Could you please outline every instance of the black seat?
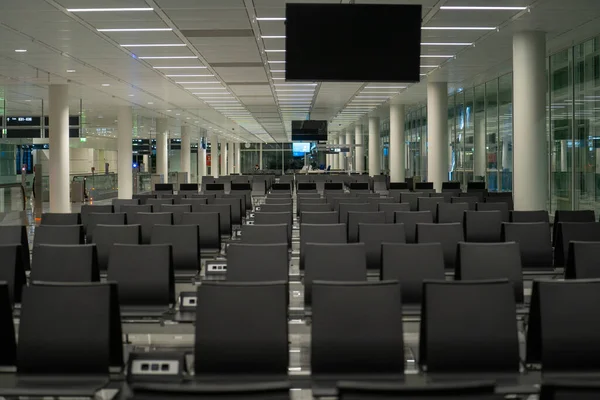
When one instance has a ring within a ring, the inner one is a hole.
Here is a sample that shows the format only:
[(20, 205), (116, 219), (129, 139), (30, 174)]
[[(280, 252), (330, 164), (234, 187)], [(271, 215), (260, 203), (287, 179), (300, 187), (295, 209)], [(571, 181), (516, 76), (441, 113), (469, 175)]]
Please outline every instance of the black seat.
[(227, 382), (229, 383), (194, 383), (193, 385), (169, 384), (136, 384), (133, 388), (132, 400), (154, 400), (167, 399), (190, 400), (213, 400), (217, 399), (238, 400), (291, 400), (290, 389), (291, 386), (289, 382), (265, 383), (244, 383), (240, 384)]
[(421, 197), (427, 197), (427, 195), (423, 192), (403, 192), (400, 196), (400, 203), (408, 203), (410, 206), (410, 211), (418, 211), (418, 198)]
[(388, 192), (388, 196), (394, 198), (394, 199), (396, 203), (400, 203), (401, 201), (401, 196), (403, 193), (407, 193), (410, 191), (407, 189), (400, 189), (398, 190), (394, 189), (390, 189)]
[(147, 205), (152, 205), (154, 213), (155, 212), (161, 212), (161, 206), (164, 205), (173, 205), (174, 203), (174, 199), (170, 198), (159, 198), (155, 199), (148, 199), (146, 202)]
[(242, 198), (215, 198), (215, 205), (231, 205), (231, 221), (232, 225), (242, 225), (242, 216), (246, 216), (242, 212)]
[(515, 299), (513, 285), (507, 280), (493, 281), (461, 282), (431, 281), (425, 282), (424, 286), (419, 345), (419, 367), (430, 374), (441, 373), (518, 373), (520, 362)]
[[(7, 284), (9, 298), (11, 305), (15, 303), (21, 303), (22, 295), (22, 290), (27, 281), (23, 256), (22, 245), (17, 243), (15, 244), (4, 244), (0, 245), (0, 282), (3, 282)], [(27, 261), (29, 261), (29, 255), (27, 255)]]
[(17, 225), (0, 225), (0, 245), (13, 245), (20, 244), (21, 257), (25, 270), (30, 270), (29, 244), (27, 230), (27, 226)]
[(358, 241), (365, 244), (366, 255), (367, 259), (367, 269), (380, 271), (382, 262), (382, 243), (405, 243), (406, 239), (404, 229), (404, 225), (400, 224), (379, 224), (359, 223)]
[(394, 198), (390, 197), (370, 197), (366, 199), (369, 203), (370, 204), (374, 204), (378, 206), (378, 208), (380, 204), (400, 204), (396, 202)]
[(446, 202), (443, 197), (419, 197), (417, 201), (418, 201), (418, 211), (430, 211), (432, 214), (434, 223), (437, 220), (437, 208), (438, 204)]
[(418, 223), (417, 226), (417, 243), (441, 243), (444, 254), (444, 260), (446, 268), (454, 269), (456, 261), (457, 249), (458, 243), (464, 241), (463, 230), (461, 224), (457, 223), (443, 224)]
[(78, 213), (43, 213), (41, 219), (41, 225), (81, 225), (81, 215)]
[(288, 341), (288, 287), (286, 282), (254, 283), (228, 283), (205, 282), (198, 287), (197, 298), (194, 356), (195, 379), (226, 379), (228, 383), (243, 379), (247, 382), (285, 380), (288, 375), (289, 358)]
[(496, 196), (492, 197), (485, 197), (484, 199), (485, 203), (504, 203), (507, 205), (509, 212), (514, 210), (514, 204), (512, 196)]
[(395, 220), (395, 212), (402, 211), (406, 212), (410, 211), (410, 205), (407, 203), (380, 203), (378, 206), (378, 211), (385, 212), (386, 218), (386, 223), (394, 224)]
[(396, 280), (400, 282), (402, 290), (402, 300), (403, 304), (420, 304), (422, 299), (422, 287), (425, 280), (445, 280), (443, 249), (440, 243), (416, 244), (384, 243), (382, 246), (382, 265), (381, 280)]
[(590, 372), (597, 373), (599, 369), (598, 360), (600, 356), (600, 314), (596, 312), (597, 305), (600, 300), (600, 280), (573, 280), (563, 281), (537, 280), (533, 282), (527, 337), (526, 362), (533, 364), (540, 364), (544, 373), (581, 373)]
[(502, 238), (501, 232), (502, 230), (502, 216), (500, 211), (467, 211), (465, 214), (465, 238), (467, 242), (479, 242), (483, 243), (494, 242), (500, 242)]
[(300, 215), (300, 224), (339, 224), (339, 213), (335, 211), (321, 212), (311, 212), (303, 211)]
[(30, 277), (31, 281), (63, 282), (96, 282), (100, 281), (96, 244), (89, 244), (87, 245), (39, 245), (34, 247), (32, 261), (32, 269)]
[(468, 204), (468, 208), (471, 212), (476, 210), (476, 205), (478, 201), (478, 197), (452, 197), (450, 203), (464, 203)]
[(600, 278), (600, 242), (593, 242), (571, 241), (570, 244), (568, 261), (565, 270), (565, 279), (595, 279)]
[(135, 194), (131, 197), (134, 199), (138, 199), (140, 201), (140, 205), (144, 205), (146, 204), (148, 199), (155, 199), (156, 197), (156, 195), (152, 194)]
[(145, 205), (124, 205), (120, 207), (122, 213), (126, 213), (126, 218), (127, 224), (132, 225), (139, 224), (136, 217), (138, 213), (153, 213), (153, 206), (147, 204)]
[(514, 242), (507, 242), (505, 243), (459, 243), (457, 264), (454, 276), (455, 280), (465, 280), (469, 281), (503, 279), (507, 279), (514, 285), (515, 301), (518, 303), (524, 303), (523, 277), (520, 253), (518, 244)]
[(136, 214), (136, 221), (141, 227), (141, 244), (150, 244), (153, 227), (156, 225), (173, 225), (173, 213), (154, 213), (140, 213)]
[(544, 222), (549, 223), (549, 216), (547, 210), (541, 210), (537, 211), (510, 211), (510, 222), (520, 223), (537, 222)]
[(140, 205), (140, 199), (113, 199), (112, 202), (113, 208), (115, 213), (119, 213), (122, 212), (120, 208), (124, 205)]
[(588, 380), (551, 380), (545, 379), (541, 386), (539, 400), (570, 400), (574, 399), (581, 400), (595, 400), (599, 398), (600, 394), (600, 383)]
[(313, 203), (307, 203), (303, 202), (299, 204), (298, 211), (301, 215), (302, 212), (328, 212), (333, 210), (333, 208), (331, 204), (327, 203), (311, 204)]
[(161, 199), (172, 199), (174, 205), (178, 205), (181, 204), (181, 200), (187, 197), (183, 194), (176, 194), (178, 195), (172, 194), (160, 194), (159, 197)]
[(401, 290), (397, 281), (373, 282), (327, 282), (318, 280), (314, 282), (312, 297), (311, 372), (312, 378), (316, 380), (365, 379), (401, 379), (404, 374), (404, 351)]
[(340, 209), (340, 204), (368, 204), (366, 200), (364, 199), (358, 198), (353, 196), (349, 194), (348, 196), (338, 197), (332, 197), (329, 201), (328, 199), (328, 203), (332, 204), (335, 211), (339, 211)]
[(573, 241), (600, 241), (600, 223), (596, 222), (561, 222), (557, 225), (555, 225), (556, 241), (554, 251), (554, 266), (566, 266), (569, 255), (569, 243)]
[(206, 193), (205, 194), (188, 196), (188, 198), (195, 199), (205, 199), (208, 205), (213, 204), (216, 198), (216, 194)]
[(181, 204), (187, 204), (191, 205), (191, 212), (199, 212), (199, 210), (200, 206), (209, 204), (208, 203), (208, 199), (204, 198), (186, 198), (181, 200)]
[(502, 223), (502, 241), (518, 243), (521, 255), (521, 261), (524, 270), (538, 270), (542, 269), (551, 270), (553, 269), (552, 259), (553, 260), (551, 243), (550, 228), (549, 223)]
[(107, 271), (109, 255), (114, 244), (127, 244), (134, 245), (141, 244), (141, 225), (114, 226), (108, 225), (100, 225), (95, 228), (94, 242), (97, 246), (98, 264), (100, 271)]
[(353, 243), (358, 242), (358, 236), (359, 224), (363, 223), (374, 224), (386, 224), (386, 219), (385, 212), (360, 212), (350, 211), (348, 214), (347, 230), (348, 234), (348, 243)]
[(400, 223), (404, 225), (406, 236), (406, 243), (416, 243), (416, 225), (419, 223), (433, 223), (433, 214), (429, 211), (418, 212), (416, 211), (412, 211), (408, 212), (395, 212), (395, 223)]
[(366, 259), (366, 251), (363, 243), (343, 244), (334, 244), (330, 243), (326, 244), (310, 242), (306, 244), (304, 287), (305, 291), (304, 295), (305, 305), (310, 307), (312, 300), (312, 285), (315, 280), (325, 281), (366, 282), (367, 278)]
[(172, 205), (161, 205), (161, 213), (173, 213), (173, 224), (178, 225), (182, 223), (183, 214), (186, 213), (192, 212), (192, 205), (188, 204), (176, 204)]
[(306, 254), (306, 247), (307, 243), (347, 243), (347, 229), (346, 224), (312, 224), (302, 223), (300, 229), (301, 233), (300, 238), (300, 269), (304, 271)]
[(87, 234), (88, 218), (89, 214), (94, 213), (113, 213), (114, 209), (112, 205), (82, 205), (81, 208), (81, 214), (80, 212), (82, 224), (84, 228), (84, 234)]
[(127, 221), (126, 220), (126, 213), (89, 213), (88, 216), (88, 222), (86, 232), (86, 241), (90, 244), (93, 240), (93, 236), (94, 230), (97, 225), (125, 225)]
[(206, 213), (215, 212), (219, 213), (220, 229), (221, 235), (231, 237), (232, 233), (231, 210), (231, 204), (209, 204), (208, 205), (200, 206), (198, 212)]
[(393, 400), (397, 399), (418, 400), (502, 400), (504, 396), (495, 394), (496, 389), (494, 382), (476, 382), (442, 383), (428, 382), (421, 386), (407, 385), (403, 383), (389, 382), (384, 383), (378, 382), (362, 382), (342, 381), (337, 384), (338, 400)]
[(151, 238), (151, 244), (170, 244), (172, 248), (172, 255), (173, 267), (176, 274), (196, 274), (200, 272), (200, 268), (199, 225), (155, 225), (152, 231)]
[(110, 251), (107, 275), (107, 280), (117, 282), (118, 286), (119, 302), (124, 315), (147, 316), (159, 315), (169, 310), (170, 306), (175, 303), (175, 292), (173, 262), (172, 249), (170, 245), (135, 245), (115, 244)]
[[(116, 285), (107, 283), (37, 283), (24, 289), (19, 328), (19, 337), (17, 353), (17, 367), (19, 375), (29, 375), (32, 380), (28, 379), (22, 389), (26, 389), (29, 384), (33, 391), (43, 385), (50, 390), (44, 394), (49, 396), (52, 390), (64, 391), (63, 387), (70, 388), (73, 382), (61, 384), (61, 376), (75, 376), (98, 389), (98, 379), (102, 378), (107, 384), (110, 366), (123, 367), (123, 352), (120, 315), (118, 305)], [(44, 376), (40, 383), (34, 376)], [(95, 383), (86, 382), (93, 379)]]
[(16, 349), (15, 332), (13, 320), (13, 310), (9, 285), (5, 282), (0, 282), (0, 340), (2, 351), (0, 351), (0, 367), (11, 367), (16, 365)]
[(289, 274), (289, 261), (288, 248), (283, 244), (251, 244), (233, 243), (229, 245), (227, 253), (227, 272), (226, 277), (227, 281), (252, 282), (287, 281)]
[(194, 212), (190, 213), (184, 213), (182, 219), (182, 225), (199, 225), (199, 245), (201, 254), (206, 253), (205, 254), (219, 252), (221, 249), (220, 213), (216, 212)]
[[(69, 226), (65, 225), (40, 225), (35, 229), (34, 236), (34, 247), (41, 244), (71, 245), (84, 244), (83, 227), (82, 225), (73, 225)], [(106, 215), (112, 215), (111, 213)]]
[(268, 204), (288, 204), (292, 201), (290, 197), (289, 196), (283, 197), (273, 197), (267, 196), (266, 200), (265, 198), (265, 203)]
[(290, 203), (286, 204), (264, 204), (260, 205), (260, 209), (257, 209), (257, 211), (273, 213), (276, 212), (288, 212), (292, 213), (293, 211), (293, 205), (290, 199)]
[(362, 203), (340, 203), (339, 205), (340, 223), (349, 223), (349, 212), (378, 212), (378, 207), (376, 204)]
[(437, 223), (458, 223), (463, 224), (465, 212), (469, 210), (469, 205), (466, 203), (438, 203), (437, 208)]
[(487, 203), (476, 203), (476, 211), (500, 211), (502, 218), (502, 222), (509, 222), (509, 205), (505, 202), (491, 202)]
[(288, 244), (287, 238), (288, 232), (288, 224), (273, 224), (269, 225), (242, 225), (241, 238), (242, 243), (249, 244), (278, 244), (283, 243)]
[(561, 222), (572, 222), (574, 223), (579, 222), (583, 223), (588, 222), (596, 222), (595, 213), (593, 210), (579, 210), (575, 211), (567, 210), (556, 210), (554, 216), (554, 226), (552, 246), (556, 246), (557, 234), (558, 233), (557, 228)]
[(476, 197), (477, 199), (477, 203), (483, 203), (486, 192), (483, 190), (473, 190), (469, 191), (469, 190), (465, 193), (460, 193), (459, 192), (458, 197)]
[(292, 243), (293, 214), (288, 212), (280, 213), (256, 212), (254, 216), (254, 225), (268, 225), (287, 224), (287, 238), (288, 246), (291, 247)]

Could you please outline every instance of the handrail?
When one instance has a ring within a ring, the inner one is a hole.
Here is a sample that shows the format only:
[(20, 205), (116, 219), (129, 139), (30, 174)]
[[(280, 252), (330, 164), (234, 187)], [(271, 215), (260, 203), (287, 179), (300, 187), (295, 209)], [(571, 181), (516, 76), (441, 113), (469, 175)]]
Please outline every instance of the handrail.
[(0, 189), (8, 188), (19, 187), (21, 190), (23, 205), (23, 211), (26, 211), (26, 196), (24, 186), (20, 183), (9, 183), (5, 184), (0, 184)]
[(117, 174), (118, 173), (110, 172), (107, 174), (93, 173), (80, 174), (72, 175), (72, 181), (75, 181), (76, 178), (85, 177), (83, 178), (91, 177), (110, 176), (116, 176)]

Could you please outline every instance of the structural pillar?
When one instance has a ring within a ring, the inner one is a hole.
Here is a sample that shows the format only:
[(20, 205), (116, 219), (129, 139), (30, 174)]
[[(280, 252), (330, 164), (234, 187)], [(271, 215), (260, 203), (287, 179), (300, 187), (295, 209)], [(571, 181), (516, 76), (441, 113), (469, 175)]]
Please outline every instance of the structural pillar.
[(362, 173), (364, 170), (364, 149), (363, 144), (362, 125), (358, 123), (355, 127), (355, 168), (356, 172)]
[(214, 178), (219, 178), (219, 145), (218, 138), (215, 134), (210, 137), (211, 151), (211, 173)]
[(513, 39), (513, 113), (514, 117), (513, 182), (513, 193), (515, 210), (543, 210), (547, 209), (548, 189), (548, 155), (546, 135), (546, 90), (547, 86), (546, 73), (546, 38), (544, 32), (532, 31), (516, 33)]
[(433, 182), (435, 191), (442, 192), (442, 183), (448, 181), (449, 164), (448, 120), (448, 87), (446, 82), (429, 82), (427, 86), (427, 111), (428, 133), (428, 181)]
[(392, 104), (390, 107), (390, 128), (389, 151), (390, 179), (391, 182), (404, 182), (405, 180), (406, 163), (405, 134), (405, 106), (401, 104)]
[[(337, 155), (338, 161), (338, 169), (343, 170), (341, 171), (345, 170), (345, 154), (340, 151)], [(345, 130), (341, 132), (340, 132), (338, 136), (338, 145), (341, 151), (341, 149), (344, 144), (345, 140)]]
[(226, 176), (228, 175), (227, 166), (227, 142), (221, 140), (220, 145), (220, 151), (221, 169), (221, 173), (220, 171), (221, 176)]
[(380, 121), (379, 117), (370, 117), (369, 120), (369, 176), (375, 176), (381, 174), (381, 168), (380, 155), (381, 151), (380, 134)]
[(354, 169), (352, 160), (352, 156), (354, 152), (352, 148), (353, 142), (353, 136), (351, 128), (349, 128), (346, 132), (346, 145), (348, 146), (349, 150), (349, 151), (346, 155), (346, 165), (349, 171), (353, 171)]
[(165, 118), (158, 118), (156, 125), (156, 173), (163, 176), (163, 182), (168, 183), (168, 138), (168, 120)]
[(228, 152), (227, 150), (228, 158), (227, 162), (228, 164), (228, 172), (230, 175), (234, 173), (234, 169), (235, 149), (235, 144), (232, 142), (228, 142)]
[(486, 142), (486, 121), (484, 116), (479, 122), (478, 127), (474, 134), (474, 177), (481, 176), (485, 178), (487, 174), (486, 161), (487, 157)]
[(131, 199), (133, 194), (133, 176), (132, 138), (133, 127), (132, 112), (132, 108), (129, 106), (120, 106), (118, 109), (118, 135), (117, 139), (118, 151), (118, 199)]
[[(336, 169), (335, 170), (339, 169), (339, 160), (338, 153), (334, 153), (333, 155), (332, 153), (332, 169)], [(338, 148), (339, 140), (338, 134), (336, 134), (333, 138), (333, 144), (335, 148)]]
[(259, 146), (259, 170), (262, 171), (263, 169), (263, 143), (260, 143)]
[(242, 174), (241, 161), (241, 148), (242, 144), (243, 143), (239, 142), (235, 144), (236, 152), (236, 173), (241, 174)]
[(191, 183), (191, 126), (187, 125), (183, 125), (181, 128), (181, 142), (180, 165), (180, 172), (187, 172), (187, 181)]
[(198, 139), (198, 182), (196, 182), (200, 184), (202, 180), (202, 177), (207, 175), (206, 151), (206, 148), (202, 146), (203, 142), (206, 144), (206, 141), (202, 140), (204, 139), (202, 132)]
[(57, 84), (49, 86), (49, 187), (50, 213), (71, 213), (70, 200), (70, 190), (69, 183), (70, 179), (69, 150), (69, 121), (68, 88), (68, 84)]

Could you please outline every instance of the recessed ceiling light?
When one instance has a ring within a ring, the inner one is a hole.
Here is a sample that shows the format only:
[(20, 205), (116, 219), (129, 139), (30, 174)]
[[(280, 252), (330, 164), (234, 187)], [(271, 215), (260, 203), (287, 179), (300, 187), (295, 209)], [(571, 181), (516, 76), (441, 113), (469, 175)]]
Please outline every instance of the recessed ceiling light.
[(20, 53), (24, 53), (28, 51), (25, 49), (15, 49), (15, 52)]
[(186, 117), (187, 120), (192, 119), (190, 117)]
[(185, 90), (227, 90), (227, 88), (223, 87), (200, 87), (196, 88), (192, 87), (184, 87)]
[(102, 32), (146, 32), (167, 31), (172, 31), (172, 28), (112, 28), (108, 29), (97, 29), (97, 31)]
[(111, 85), (106, 83), (101, 85), (104, 87), (107, 87)]
[(130, 97), (134, 97), (136, 95), (132, 94), (127, 95)]
[(149, 105), (153, 105), (155, 103), (151, 102), (146, 103)]
[[(274, 84), (274, 86), (317, 86), (317, 83), (287, 83), (285, 84)], [(275, 77), (274, 79), (276, 79)]]
[(276, 49), (272, 50), (265, 50), (265, 52), (270, 53), (282, 53), (286, 52), (286, 50), (280, 49)]
[(166, 112), (171, 112), (173, 110), (167, 109)]
[(276, 92), (311, 92), (311, 93), (315, 91), (315, 89), (281, 89), (275, 88)]
[(72, 12), (118, 12), (139, 11), (153, 11), (153, 8), (67, 8), (67, 11)]
[(27, 102), (31, 102), (33, 100), (27, 99), (23, 101)]
[(497, 28), (495, 27), (422, 27), (423, 30), (494, 30)]
[(164, 76), (168, 77), (212, 77), (215, 75), (209, 74), (198, 75), (182, 74), (184, 75), (178, 74), (171, 74), (167, 75)]
[(137, 57), (140, 59), (198, 59), (198, 56), (145, 56), (143, 57)]
[(423, 46), (469, 46), (473, 44), (474, 43), (464, 42), (425, 42), (420, 44)]
[(285, 78), (283, 77), (272, 77), (273, 80), (285, 80)]
[(184, 85), (185, 84), (219, 84), (221, 83), (217, 81), (207, 82), (208, 81), (200, 82), (183, 82), (179, 81), (181, 82), (175, 82), (175, 83)]
[(231, 94), (228, 92), (208, 92), (210, 93), (202, 92), (199, 92), (195, 93), (191, 93), (194, 95), (221, 95), (228, 96)]
[(73, 69), (72, 69), (67, 69), (66, 72), (69, 73), (73, 73), (77, 71)]
[(176, 116), (180, 116), (181, 114), (180, 113), (176, 113)]
[(208, 67), (204, 66), (155, 66), (152, 68), (157, 69), (205, 69)]
[(440, 9), (445, 10), (526, 10), (528, 7), (510, 6), (441, 6)]
[(119, 45), (122, 47), (184, 47), (188, 45), (184, 44), (176, 43), (173, 43), (169, 44), (125, 44)]

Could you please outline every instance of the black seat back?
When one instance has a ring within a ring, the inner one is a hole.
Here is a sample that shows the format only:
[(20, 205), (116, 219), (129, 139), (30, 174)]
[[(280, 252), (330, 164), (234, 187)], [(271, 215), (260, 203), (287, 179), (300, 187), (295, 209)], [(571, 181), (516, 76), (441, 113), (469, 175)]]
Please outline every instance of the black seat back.
[(600, 356), (600, 316), (596, 311), (596, 307), (600, 299), (600, 280), (572, 280), (564, 281), (536, 280), (533, 284), (527, 335), (527, 363), (537, 364), (541, 363), (543, 372), (588, 372), (597, 371), (597, 361)]
[(469, 210), (469, 205), (466, 203), (438, 203), (437, 208), (437, 223), (458, 223), (463, 224), (465, 212)]
[(300, 224), (339, 224), (339, 213), (335, 211), (319, 212), (311, 212), (303, 211), (300, 215)]
[(268, 225), (242, 225), (241, 238), (242, 243), (249, 244), (278, 244), (283, 243), (288, 244), (288, 224), (272, 224)]
[(232, 235), (231, 204), (209, 204), (204, 206), (200, 206), (198, 211), (203, 213), (208, 212), (215, 212), (219, 213), (220, 229), (221, 235), (230, 236)]
[(406, 212), (410, 211), (410, 205), (407, 203), (378, 203), (378, 211), (384, 212), (386, 217), (386, 223), (393, 224), (395, 221), (395, 212), (402, 211)]
[(190, 213), (184, 213), (182, 219), (182, 224), (187, 225), (199, 225), (199, 240), (200, 252), (211, 252), (211, 253), (220, 251), (221, 247), (221, 235), (220, 214), (217, 212), (194, 212)]
[(301, 233), (300, 240), (300, 269), (304, 271), (306, 252), (306, 247), (307, 243), (347, 243), (347, 229), (346, 224), (312, 224), (302, 223), (300, 229)]
[(181, 204), (187, 204), (191, 205), (191, 212), (199, 212), (199, 208), (200, 206), (208, 204), (208, 199), (204, 198), (186, 198), (181, 200)]
[(31, 281), (63, 282), (96, 282), (100, 281), (96, 244), (88, 244), (86, 245), (39, 245), (34, 247), (32, 261), (32, 269), (30, 277)]
[(550, 231), (550, 227), (548, 223), (538, 222), (540, 223), (502, 223), (502, 241), (518, 243), (521, 255), (521, 261), (524, 269), (552, 269), (553, 266), (552, 261), (553, 260)]
[(481, 373), (518, 372), (520, 362), (515, 299), (513, 285), (507, 280), (493, 281), (461, 282), (431, 281), (425, 282), (424, 286), (419, 345), (420, 367), (430, 373)]
[(455, 280), (466, 280), (470, 281), (502, 279), (507, 279), (513, 284), (516, 303), (524, 303), (524, 297), (522, 268), (519, 247), (517, 243), (513, 242), (508, 242), (504, 243), (460, 243), (458, 249), (458, 258), (455, 273)]
[(425, 211), (421, 212), (413, 211), (408, 212), (400, 211), (396, 211), (395, 214), (395, 223), (400, 223), (404, 225), (406, 235), (406, 239), (407, 243), (416, 243), (416, 229), (418, 223), (433, 223), (433, 214), (429, 211)]
[(583, 223), (596, 221), (595, 214), (594, 210), (578, 210), (574, 211), (570, 210), (556, 210), (554, 216), (554, 226), (552, 246), (556, 246), (557, 234), (558, 232), (556, 228), (560, 225), (558, 224), (564, 222), (574, 223), (578, 222)]
[(161, 212), (166, 213), (173, 213), (173, 224), (178, 225), (182, 223), (183, 214), (186, 213), (192, 212), (192, 205), (188, 204), (176, 204), (172, 205), (161, 205)]
[(126, 213), (126, 218), (127, 224), (132, 225), (139, 224), (136, 217), (138, 213), (153, 213), (153, 206), (148, 204), (143, 205), (124, 205), (120, 207), (122, 213)]
[(444, 254), (444, 259), (446, 268), (452, 269), (455, 267), (458, 243), (464, 241), (463, 230), (461, 224), (456, 223), (444, 224), (422, 224), (420, 222), (417, 226), (417, 243), (440, 243), (442, 246)]
[(500, 211), (467, 211), (465, 214), (465, 238), (467, 242), (479, 242), (484, 243), (493, 242), (493, 243), (502, 241), (502, 237), (501, 233), (502, 229), (502, 216)]
[(171, 205), (175, 204), (174, 199), (170, 198), (159, 198), (155, 199), (148, 199), (145, 204), (152, 205), (153, 207), (153, 211), (156, 212), (161, 212), (161, 209), (162, 205)]
[[(84, 244), (84, 238), (83, 225), (40, 225), (35, 229), (34, 238), (34, 247), (41, 244), (71, 245)], [(114, 214), (105, 214), (109, 216)]]
[(565, 269), (565, 279), (595, 279), (600, 278), (600, 242), (591, 242), (571, 241), (570, 243), (568, 260)]
[(199, 225), (155, 225), (152, 231), (151, 238), (151, 244), (170, 244), (172, 251), (173, 268), (176, 273), (190, 273), (195, 274), (199, 272), (200, 268)]
[(148, 199), (155, 199), (156, 197), (156, 195), (152, 194), (135, 194), (131, 197), (134, 199), (138, 199), (140, 201), (140, 205), (144, 205), (146, 204)]
[(81, 213), (43, 213), (41, 219), (41, 225), (81, 225)]
[(437, 208), (438, 204), (446, 202), (443, 197), (419, 197), (417, 201), (418, 203), (418, 211), (430, 211), (433, 217), (433, 221), (437, 221)]
[(119, 302), (122, 307), (151, 307), (155, 306), (168, 308), (170, 304), (175, 304), (175, 294), (172, 250), (170, 245), (137, 245), (115, 244), (110, 252), (107, 275), (107, 279), (118, 283)]
[(205, 194), (188, 196), (188, 198), (195, 199), (205, 199), (208, 205), (213, 204), (216, 198), (216, 194), (207, 193), (203, 193)]
[(27, 231), (27, 227), (19, 225), (0, 225), (0, 245), (13, 245), (20, 244), (21, 258), (26, 271), (30, 269), (29, 244), (28, 236)]
[(121, 211), (121, 207), (125, 205), (140, 205), (140, 199), (113, 199), (112, 202), (113, 208), (115, 213), (119, 213), (123, 211)]
[(132, 225), (122, 226), (100, 225), (95, 228), (94, 242), (97, 248), (98, 264), (100, 271), (107, 271), (109, 255), (112, 248), (116, 243), (134, 245), (141, 244), (141, 225)]
[(151, 239), (152, 231), (155, 225), (173, 225), (173, 213), (168, 213), (156, 212), (154, 213), (138, 213), (136, 216), (136, 220), (141, 227), (141, 244), (151, 244)]
[(334, 244), (330, 243), (326, 244), (307, 242), (305, 250), (305, 270), (304, 281), (305, 293), (304, 295), (305, 305), (310, 305), (312, 300), (312, 285), (315, 280), (328, 281), (346, 281), (344, 282), (362, 281), (366, 282), (367, 278), (366, 259), (366, 251), (363, 243), (343, 244)]
[(287, 224), (287, 238), (288, 246), (291, 247), (292, 243), (293, 214), (288, 212), (280, 213), (256, 212), (254, 215), (254, 225), (266, 225)]
[(443, 249), (440, 243), (416, 244), (384, 243), (382, 246), (382, 265), (381, 280), (395, 280), (399, 281), (402, 289), (402, 300), (403, 304), (420, 304), (422, 299), (422, 289), (424, 280), (445, 280)]
[(509, 212), (513, 210), (514, 210), (514, 205), (513, 198), (510, 196), (496, 196), (492, 197), (485, 197), (484, 199), (485, 203), (505, 203), (508, 208)]
[(378, 206), (373, 204), (365, 203), (340, 203), (339, 205), (340, 223), (348, 223), (348, 216), (349, 212), (377, 212)]
[(423, 192), (404, 192), (400, 194), (400, 202), (403, 203), (408, 203), (410, 206), (410, 211), (418, 211), (418, 198), (421, 197), (427, 197), (427, 195)]
[(395, 399), (418, 400), (502, 400), (505, 396), (495, 394), (496, 389), (494, 382), (467, 382), (462, 380), (458, 383), (437, 383), (429, 382), (425, 385), (419, 386), (412, 386), (402, 383), (354, 382), (350, 381), (344, 382), (338, 382), (338, 400), (391, 400)]
[(600, 394), (600, 385), (598, 382), (583, 380), (554, 380), (550, 381), (545, 379), (541, 387), (540, 392), (539, 400), (570, 400), (574, 399), (583, 400), (594, 400), (599, 398)]
[(510, 222), (518, 223), (522, 223), (543, 222), (549, 223), (549, 213), (545, 210), (541, 210), (537, 211), (510, 211)]
[(386, 219), (385, 212), (360, 212), (350, 211), (348, 214), (347, 230), (348, 234), (348, 243), (353, 243), (358, 242), (358, 232), (359, 224), (363, 223), (376, 224), (386, 224)]
[(9, 285), (5, 282), (0, 282), (0, 326), (2, 327), (0, 330), (0, 342), (2, 345), (2, 351), (0, 351), (0, 367), (7, 367), (16, 365), (16, 349), (15, 332), (13, 320), (13, 311)]
[(227, 253), (227, 270), (226, 279), (230, 282), (252, 282), (287, 281), (289, 274), (289, 261), (288, 248), (284, 243), (280, 244), (253, 244), (233, 243), (229, 245)]
[(556, 241), (554, 251), (554, 266), (566, 266), (569, 255), (569, 243), (573, 241), (600, 241), (600, 223), (596, 222), (561, 222), (557, 225), (555, 225)]
[(275, 212), (288, 212), (292, 213), (293, 211), (293, 205), (290, 199), (290, 203), (286, 204), (264, 204), (260, 205), (260, 209), (257, 209), (257, 211), (274, 213)]
[(197, 377), (217, 377), (222, 378), (240, 376), (266, 381), (282, 380), (287, 377), (289, 361), (288, 338), (288, 287), (286, 282), (254, 283), (228, 283), (204, 282), (198, 289), (197, 296), (194, 369)]
[(81, 205), (81, 218), (82, 224), (84, 228), (84, 234), (87, 234), (88, 218), (89, 214), (94, 213), (113, 213), (114, 209), (112, 205)]
[(333, 210), (333, 208), (331, 204), (327, 203), (305, 203), (304, 201), (299, 205), (298, 209), (300, 214), (303, 212), (328, 212)]
[(237, 197), (230, 197), (226, 198), (215, 198), (215, 205), (231, 205), (231, 221), (232, 225), (242, 225), (242, 216), (246, 216), (242, 212), (242, 199)]
[(476, 197), (452, 197), (450, 203), (465, 203), (468, 205), (468, 209), (471, 211), (475, 211), (476, 207), (476, 203), (478, 202), (478, 198)]
[(286, 382), (270, 383), (229, 383), (205, 383), (191, 387), (179, 384), (136, 384), (133, 390), (132, 400), (160, 400), (165, 399), (188, 400), (217, 400), (215, 399), (228, 400), (291, 400), (290, 384)]
[(89, 213), (88, 216), (88, 222), (86, 232), (86, 241), (90, 244), (93, 240), (93, 236), (94, 230), (97, 225), (125, 225), (127, 221), (126, 220), (126, 213)]
[(401, 291), (399, 283), (394, 281), (376, 282), (336, 282), (314, 281), (312, 297), (311, 374), (316, 379), (325, 379), (335, 377), (355, 377), (380, 376), (401, 378), (404, 374), (404, 352)]
[[(26, 276), (24, 259), (23, 258), (22, 245), (17, 243), (13, 244), (4, 244), (0, 245), (0, 258), (1, 262), (0, 273), (0, 282), (5, 282), (7, 285), (8, 294), (11, 305), (15, 303), (21, 303), (22, 295), (22, 290), (27, 281)], [(29, 260), (29, 255), (27, 255), (27, 260)]]
[(367, 267), (368, 269), (380, 271), (382, 260), (382, 243), (405, 243), (406, 239), (404, 229), (404, 225), (400, 224), (379, 224), (359, 223), (358, 241), (365, 244), (366, 255), (367, 259)]
[(510, 215), (509, 212), (509, 207), (508, 203), (504, 202), (490, 202), (482, 203), (478, 202), (476, 205), (476, 211), (500, 211), (502, 216), (502, 222), (509, 222)]

